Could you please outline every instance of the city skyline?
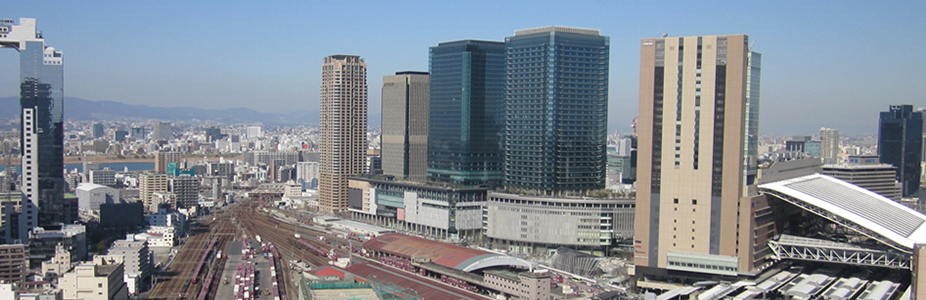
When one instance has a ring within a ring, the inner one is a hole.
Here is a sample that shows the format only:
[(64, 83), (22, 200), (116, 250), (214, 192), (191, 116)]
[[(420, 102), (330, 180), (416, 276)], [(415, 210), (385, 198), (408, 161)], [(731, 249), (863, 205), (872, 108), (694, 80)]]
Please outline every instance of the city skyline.
[[(322, 14), (330, 4), (304, 4), (252, 6), (235, 5), (181, 4), (165, 7), (145, 4), (89, 5), (65, 4), (48, 7), (25, 2), (9, 4), (3, 18), (37, 18), (38, 28), (55, 40), (55, 46), (70, 54), (66, 70), (68, 95), (80, 98), (157, 106), (244, 107), (267, 112), (294, 110), (318, 111), (318, 57), (341, 53), (364, 56), (370, 66), (370, 86), (381, 86), (381, 76), (404, 70), (425, 70), (428, 47), (443, 42), (464, 39), (500, 41), (518, 29), (556, 25), (600, 29), (603, 35), (611, 36), (612, 48), (608, 132), (630, 132), (630, 124), (637, 111), (638, 75), (637, 42), (647, 37), (749, 33), (755, 50), (765, 54), (763, 102), (760, 134), (809, 134), (824, 126), (848, 134), (876, 134), (878, 111), (891, 104), (914, 104), (924, 89), (915, 83), (924, 79), (918, 69), (925, 59), (912, 53), (923, 46), (924, 41), (900, 37), (915, 34), (916, 12), (922, 12), (924, 4), (912, 2), (888, 6), (862, 2), (836, 6), (823, 3), (706, 5), (682, 3), (667, 11), (659, 4), (589, 3), (596, 6), (556, 4), (531, 6), (526, 13), (510, 16), (504, 12), (521, 6), (505, 3), (490, 12), (477, 3), (466, 7), (391, 7), (373, 2), (355, 7), (368, 21), (325, 31), (333, 16)], [(14, 96), (19, 92), (15, 72), (0, 72), (0, 97)], [(404, 17), (432, 25), (397, 31), (395, 17)], [(0, 54), (0, 69), (14, 70), (19, 66), (14, 53)], [(380, 111), (380, 92), (376, 88), (370, 91), (370, 115)], [(877, 55), (882, 48), (877, 40), (892, 41), (891, 55)], [(737, 18), (703, 18), (727, 13)], [(840, 106), (840, 114), (819, 113)], [(259, 43), (241, 42), (250, 37), (259, 37)], [(658, 19), (646, 12), (659, 10)]]

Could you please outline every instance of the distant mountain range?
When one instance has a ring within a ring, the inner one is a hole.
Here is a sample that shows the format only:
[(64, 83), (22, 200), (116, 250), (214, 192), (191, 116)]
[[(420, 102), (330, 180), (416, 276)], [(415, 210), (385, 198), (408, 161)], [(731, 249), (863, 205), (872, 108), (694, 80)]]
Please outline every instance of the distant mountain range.
[[(71, 97), (65, 97), (64, 114), (66, 120), (74, 120), (97, 121), (105, 120), (126, 121), (139, 121), (153, 119), (172, 121), (210, 120), (226, 124), (259, 123), (272, 126), (287, 126), (310, 125), (317, 126), (319, 122), (319, 111), (302, 110), (283, 113), (264, 113), (245, 108), (213, 109), (206, 109), (186, 107), (153, 107), (142, 105), (133, 105), (110, 101), (94, 101)], [(18, 118), (20, 106), (18, 97), (0, 98), (0, 120), (5, 121)], [(379, 127), (379, 120), (371, 127)]]

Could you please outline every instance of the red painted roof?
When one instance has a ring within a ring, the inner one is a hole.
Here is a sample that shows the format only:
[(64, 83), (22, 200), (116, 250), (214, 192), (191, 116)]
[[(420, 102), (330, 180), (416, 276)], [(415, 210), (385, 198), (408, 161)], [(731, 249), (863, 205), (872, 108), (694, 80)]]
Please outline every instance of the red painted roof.
[(363, 248), (389, 253), (398, 256), (410, 259), (416, 256), (427, 255), (432, 262), (451, 268), (456, 268), (461, 262), (474, 257), (491, 253), (483, 251), (453, 245), (401, 234), (387, 234), (371, 239), (363, 244)]
[(343, 271), (340, 270), (333, 267), (327, 266), (321, 268), (317, 270), (313, 270), (311, 273), (317, 276), (322, 277), (334, 275), (339, 277), (339, 278), (343, 280), (345, 275)]
[[(417, 295), (425, 299), (431, 299), (454, 300), (460, 299), (469, 300), (489, 300), (490, 298), (480, 295), (464, 291), (464, 290), (441, 283), (435, 280), (373, 262), (366, 262), (348, 267), (346, 270), (351, 273), (367, 278), (369, 281), (384, 284), (394, 285), (412, 290)], [(411, 296), (409, 295), (397, 295), (400, 296)]]

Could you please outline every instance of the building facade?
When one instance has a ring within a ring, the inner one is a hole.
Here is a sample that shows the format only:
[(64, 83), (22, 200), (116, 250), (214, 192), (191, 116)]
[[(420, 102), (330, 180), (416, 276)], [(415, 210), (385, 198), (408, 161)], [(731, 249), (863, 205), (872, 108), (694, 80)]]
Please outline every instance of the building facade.
[(319, 190), (319, 209), (328, 212), (335, 212), (346, 210), (348, 206), (348, 178), (362, 174), (366, 166), (367, 142), (367, 98), (366, 65), (363, 59), (358, 56), (348, 55), (333, 55), (325, 58), (322, 68), (320, 123), (320, 151)]
[(496, 248), (518, 253), (539, 253), (550, 254), (560, 247), (578, 248), (606, 256), (617, 241), (632, 239), (634, 232), (634, 221), (635, 201), (631, 199), (611, 199), (565, 198), (542, 196), (528, 196), (503, 193), (489, 192), (483, 216), (483, 228), (485, 240)]
[(880, 113), (880, 118), (878, 144), (878, 153), (882, 163), (891, 164), (898, 168), (897, 179), (903, 186), (902, 193), (904, 197), (914, 197), (919, 189), (921, 173), (921, 159), (923, 143), (923, 113), (919, 111), (914, 111), (912, 105), (891, 105), (889, 111)]
[(168, 122), (156, 122), (154, 126), (153, 134), (151, 138), (153, 140), (171, 140), (173, 137), (172, 124)]
[(190, 208), (198, 205), (199, 197), (200, 180), (196, 177), (189, 176), (185, 174), (177, 177), (170, 178), (170, 190), (176, 197), (177, 208)]
[(110, 187), (92, 183), (80, 183), (75, 192), (78, 199), (78, 209), (86, 211), (99, 211), (102, 204), (107, 204), (118, 203), (119, 199), (119, 191)]
[(7, 283), (25, 283), (28, 272), (28, 261), (29, 253), (27, 245), (23, 244), (5, 244), (0, 246), (0, 281)]
[(409, 231), (437, 238), (467, 239), (472, 240), (481, 235), (482, 223), (482, 214), (487, 190), (483, 188), (455, 188), (444, 185), (436, 185), (413, 182), (407, 182), (355, 177), (350, 179), (350, 210), (354, 219), (402, 231)]
[(897, 168), (892, 165), (880, 163), (878, 156), (870, 155), (872, 156), (849, 156), (847, 163), (837, 164), (828, 164), (823, 166), (823, 174), (831, 176), (853, 184), (879, 194), (887, 198), (900, 202), (902, 197), (902, 186), (896, 180)]
[(136, 292), (144, 279), (145, 279), (151, 274), (153, 265), (153, 256), (148, 247), (148, 242), (145, 240), (136, 240), (132, 234), (128, 234), (127, 239), (114, 241), (113, 244), (108, 251), (108, 255), (115, 255), (123, 257), (125, 277), (128, 288), (128, 292), (132, 293)]
[(596, 30), (552, 26), (516, 31), (514, 36), (506, 38), (507, 84), (505, 118), (505, 186), (509, 189), (515, 188), (541, 191), (551, 196), (563, 192), (597, 190), (605, 188), (606, 161), (609, 57), (609, 37), (603, 36)]
[(429, 71), (430, 75), (429, 91), (430, 95), (429, 109), (427, 173), (429, 180), (457, 184), (465, 186), (496, 185), (503, 181), (503, 146), (505, 79), (505, 52), (503, 42), (463, 40), (441, 43), (437, 46), (430, 47)]
[(103, 137), (104, 133), (104, 128), (102, 123), (93, 123), (92, 126), (92, 134), (93, 138), (99, 138)]
[(27, 220), (25, 225), (29, 228), (57, 223), (70, 223), (69, 215), (65, 213), (64, 193), (66, 188), (63, 173), (63, 90), (64, 84), (63, 53), (46, 45), (41, 32), (36, 30), (36, 19), (21, 18), (18, 26), (11, 20), (0, 20), (0, 28), (4, 33), (0, 38), (0, 48), (12, 48), (18, 50), (20, 58), (21, 98), (20, 146), (23, 171), (22, 176), (22, 192), (28, 201), (22, 205), (22, 213)]
[(116, 171), (109, 168), (105, 168), (102, 170), (91, 170), (88, 172), (89, 182), (95, 184), (112, 187), (116, 187), (116, 181), (115, 177)]
[(401, 179), (419, 181), (425, 181), (427, 176), (427, 166), (429, 107), (429, 76), (427, 72), (398, 72), (394, 75), (383, 76), (382, 99), (382, 133), (381, 138), (383, 174), (396, 176)]
[(146, 173), (139, 176), (139, 196), (147, 209), (153, 212), (157, 212), (157, 205), (152, 203), (153, 194), (157, 192), (168, 192), (168, 176), (165, 174), (156, 174)]
[(296, 171), (297, 175), (296, 180), (301, 183), (303, 183), (303, 186), (309, 189), (317, 189), (318, 184), (319, 166), (319, 162), (298, 162), (296, 165)]
[(155, 155), (155, 173), (162, 174), (167, 174), (168, 164), (173, 163), (179, 163), (181, 160), (181, 153), (177, 152), (156, 152)]
[[(749, 49), (747, 35), (646, 38), (641, 41), (640, 98), (636, 218), (634, 244), (634, 261), (638, 276), (675, 270), (707, 274), (734, 275), (755, 270), (752, 241), (755, 232), (740, 224), (751, 224), (750, 213), (740, 213), (740, 208), (749, 208), (757, 195), (746, 187), (756, 179), (756, 159), (750, 147), (757, 144), (758, 100), (761, 56)], [(688, 267), (692, 258), (699, 261), (696, 267)]]
[(820, 128), (821, 146), (821, 155), (824, 164), (835, 164), (839, 162), (841, 152), (840, 149), (840, 135), (838, 130), (827, 128)]
[(121, 256), (95, 256), (93, 262), (83, 262), (78, 265), (71, 271), (64, 274), (59, 281), (59, 286), (63, 291), (64, 299), (105, 300), (123, 300), (128, 299), (128, 292), (124, 279), (124, 265)]

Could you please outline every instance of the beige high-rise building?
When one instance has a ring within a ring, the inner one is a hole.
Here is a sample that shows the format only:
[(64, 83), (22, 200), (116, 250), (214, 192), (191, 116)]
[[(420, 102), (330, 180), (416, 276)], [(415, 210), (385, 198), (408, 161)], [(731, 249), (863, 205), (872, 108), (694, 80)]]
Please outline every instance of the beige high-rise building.
[(362, 57), (351, 55), (333, 55), (325, 58), (322, 67), (322, 79), (320, 97), (320, 129), (321, 134), (320, 149), (319, 190), (319, 209), (328, 212), (336, 212), (344, 210), (348, 207), (348, 178), (362, 174), (366, 165), (367, 141), (367, 96), (366, 65)]
[(155, 174), (147, 173), (139, 175), (139, 196), (144, 204), (146, 209), (153, 212), (157, 212), (156, 204), (152, 203), (152, 197), (155, 192), (168, 192), (168, 176), (165, 174)]
[(821, 155), (824, 164), (835, 164), (839, 163), (839, 155), (841, 154), (840, 147), (840, 135), (838, 130), (827, 128), (820, 128), (821, 144)]
[(383, 77), (382, 98), (382, 164), (383, 174), (395, 176), (400, 179), (405, 179), (422, 182), (426, 181), (427, 173), (429, 106), (429, 76), (427, 72), (414, 72), (406, 71)]
[(755, 156), (757, 148), (760, 63), (762, 55), (750, 51), (746, 35), (647, 38), (641, 41), (638, 160), (634, 259), (637, 276), (665, 277), (668, 270), (705, 274), (709, 276), (735, 276), (755, 269), (755, 259), (763, 249), (752, 247), (755, 235), (749, 210), (752, 202), (760, 200), (753, 189), (746, 188), (756, 180)]
[(177, 152), (156, 152), (155, 155), (155, 173), (162, 174), (167, 174), (168, 163), (179, 163), (181, 159), (181, 153)]

